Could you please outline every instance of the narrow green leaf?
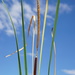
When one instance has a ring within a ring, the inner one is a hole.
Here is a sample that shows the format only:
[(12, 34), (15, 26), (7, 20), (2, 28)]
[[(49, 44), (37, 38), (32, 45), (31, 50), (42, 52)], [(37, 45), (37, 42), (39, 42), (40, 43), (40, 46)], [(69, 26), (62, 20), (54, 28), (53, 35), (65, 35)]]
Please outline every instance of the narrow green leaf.
[(53, 35), (52, 42), (51, 46), (50, 55), (48, 68), (48, 75), (50, 75), (50, 67), (52, 59), (52, 55), (53, 47), (54, 40), (55, 38), (56, 28), (57, 24), (56, 26), (58, 18), (58, 14), (59, 10), (60, 0), (58, 0), (56, 8), (56, 14), (54, 23), (54, 27), (53, 30), (54, 28)]
[[(54, 50), (54, 75), (56, 75), (56, 51), (55, 40), (53, 44)], [(52, 27), (51, 33), (52, 39), (53, 37), (53, 29)]]
[(28, 75), (27, 62), (27, 57), (26, 48), (25, 44), (26, 44), (25, 32), (24, 25), (24, 15), (23, 4), (22, 0), (21, 1), (21, 9), (22, 15), (21, 13), (22, 19), (22, 35), (23, 33), (22, 37), (23, 35), (23, 40), (24, 52), (24, 61), (25, 71), (25, 75)]
[(11, 17), (9, 12), (3, 0), (2, 1), (2, 2), (4, 6), (7, 11), (12, 25), (14, 32), (16, 45), (17, 51), (18, 60), (19, 70), (19, 75), (22, 75), (21, 66), (20, 59), (20, 55), (18, 49), (19, 51), (18, 44), (18, 39), (16, 34), (16, 30), (14, 26), (14, 24)]
[(45, 31), (46, 25), (46, 21), (48, 10), (48, 0), (46, 0), (46, 5), (44, 17), (44, 22), (42, 34), (42, 38), (40, 51), (40, 57), (39, 66), (38, 75), (40, 75), (40, 72), (42, 60), (42, 54), (43, 50), (44, 38)]

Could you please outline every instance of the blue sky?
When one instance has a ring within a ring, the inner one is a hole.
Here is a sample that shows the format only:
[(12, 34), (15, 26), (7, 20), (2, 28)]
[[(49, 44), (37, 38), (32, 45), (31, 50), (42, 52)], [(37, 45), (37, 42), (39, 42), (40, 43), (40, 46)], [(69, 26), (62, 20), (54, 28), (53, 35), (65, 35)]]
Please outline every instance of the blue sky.
[[(74, 35), (75, 29), (75, 0), (60, 0), (60, 7), (58, 19), (56, 35), (55, 39), (56, 45), (56, 55), (57, 63), (56, 61), (57, 67), (57, 75), (75, 75), (75, 59), (74, 61), (75, 53), (75, 33)], [(8, 15), (3, 6), (0, 0), (0, 75), (18, 75), (18, 69), (17, 54), (15, 54), (7, 58), (3, 57), (15, 51), (16, 50), (15, 41), (12, 28)], [(47, 75), (48, 65), (49, 54), (50, 50), (51, 42), (51, 28), (53, 27), (54, 23), (55, 14), (56, 4), (57, 0), (50, 0), (49, 3), (49, 9), (47, 17), (47, 20), (46, 29), (44, 42), (43, 55), (43, 59), (41, 71), (41, 75)], [(31, 75), (31, 55), (32, 49), (31, 51), (32, 37), (32, 31), (30, 37), (27, 36), (27, 31), (29, 23), (29, 21), (32, 15), (36, 15), (36, 1), (34, 0), (24, 0), (25, 23), (26, 38), (27, 46), (27, 55), (28, 67), (28, 71), (29, 75)], [(6, 3), (8, 8), (11, 15), (16, 28), (18, 37), (19, 44), (19, 48), (23, 47), (22, 46), (22, 36), (21, 19), (20, 2), (17, 0), (5, 0), (5, 4)], [(41, 31), (40, 36), (42, 32), (43, 22), (43, 18), (45, 7), (45, 0), (41, 0), (40, 4), (41, 8)], [(21, 51), (21, 62), (22, 66), (23, 74), (24, 75), (23, 58), (23, 51)], [(52, 59), (51, 71), (51, 75), (53, 75), (53, 71), (54, 63)], [(35, 47), (35, 51), (36, 53), (36, 49)]]

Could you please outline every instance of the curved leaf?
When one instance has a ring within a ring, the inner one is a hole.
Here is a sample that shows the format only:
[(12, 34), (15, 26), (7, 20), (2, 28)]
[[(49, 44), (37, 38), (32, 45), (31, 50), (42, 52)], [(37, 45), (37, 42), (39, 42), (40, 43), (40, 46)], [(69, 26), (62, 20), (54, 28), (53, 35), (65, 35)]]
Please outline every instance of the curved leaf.
[(16, 28), (15, 30), (14, 24), (11, 17), (9, 12), (3, 0), (2, 1), (4, 6), (7, 11), (12, 25), (14, 32), (15, 37), (16, 47), (18, 52), (17, 53), (18, 59), (19, 71), (19, 75), (22, 75), (21, 65), (20, 60), (20, 55), (18, 49), (19, 49), (18, 46), (18, 41), (16, 33)]

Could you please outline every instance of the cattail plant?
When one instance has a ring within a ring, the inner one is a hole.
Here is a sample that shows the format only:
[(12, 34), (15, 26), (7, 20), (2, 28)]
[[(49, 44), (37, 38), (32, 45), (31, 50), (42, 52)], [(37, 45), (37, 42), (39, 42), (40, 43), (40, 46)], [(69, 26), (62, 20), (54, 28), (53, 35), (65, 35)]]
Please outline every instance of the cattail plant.
[(37, 31), (37, 37), (36, 50), (36, 54), (34, 64), (34, 74), (32, 75), (36, 75), (37, 68), (38, 56), (38, 49), (40, 41), (40, 0), (37, 0), (37, 26), (38, 24)]
[[(37, 4), (37, 18), (36, 18), (34, 17), (36, 16), (32, 16), (30, 22), (28, 29), (28, 37), (30, 33), (30, 28), (32, 24), (32, 20), (34, 24), (33, 25), (32, 41), (32, 75), (40, 75), (41, 68), (42, 62), (43, 47), (45, 34), (46, 24), (47, 19), (48, 7), (49, 0), (46, 0), (45, 12), (44, 15), (43, 28), (42, 32), (41, 47), (40, 44), (40, 21), (41, 23), (40, 16), (40, 0), (36, 0)], [(26, 39), (25, 32), (25, 28), (24, 19), (25, 21), (24, 16), (24, 11), (23, 4), (23, 0), (20, 0), (21, 7), (21, 11), (22, 25), (22, 34), (23, 42), (23, 46), (20, 50), (18, 47), (18, 40), (15, 27), (9, 12), (3, 0), (2, 1), (4, 6), (8, 13), (10, 20), (11, 21), (14, 32), (16, 45), (17, 51), (14, 52), (4, 57), (8, 57), (16, 53), (17, 53), (18, 61), (19, 71), (19, 75), (22, 75), (21, 65), (20, 60), (20, 53), (19, 53), (22, 49), (24, 52), (24, 61), (25, 75), (28, 75), (28, 65), (27, 60), (26, 45)], [(48, 75), (50, 75), (50, 71), (51, 67), (50, 69), (52, 60), (53, 48), (54, 50), (54, 75), (56, 75), (56, 48), (54, 39), (55, 39), (56, 30), (58, 17), (59, 6), (60, 4), (60, 0), (58, 0), (56, 8), (56, 13), (54, 22), (54, 26), (51, 30), (52, 42), (51, 43), (50, 54), (48, 55), (50, 55), (49, 59), (48, 70)], [(36, 26), (37, 24), (37, 32), (36, 47), (36, 54), (34, 59), (34, 51), (35, 43), (34, 45), (35, 39)], [(38, 62), (38, 50), (40, 47), (40, 57)], [(38, 68), (37, 70), (37, 65), (39, 62)], [(37, 19), (37, 23), (36, 20), (36, 19)]]
[(34, 22), (33, 30), (32, 39), (32, 75), (36, 75), (37, 67), (37, 54), (34, 61), (34, 40), (36, 29), (35, 31), (36, 27), (36, 21), (35, 16), (32, 16), (30, 22), (28, 29), (28, 36), (30, 33), (30, 28), (32, 24), (32, 19)]

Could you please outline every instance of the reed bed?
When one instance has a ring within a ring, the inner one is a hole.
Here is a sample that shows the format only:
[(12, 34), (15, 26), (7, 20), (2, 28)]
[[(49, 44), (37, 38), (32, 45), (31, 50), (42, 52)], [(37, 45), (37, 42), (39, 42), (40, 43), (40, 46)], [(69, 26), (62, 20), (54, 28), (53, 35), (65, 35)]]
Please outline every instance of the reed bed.
[[(32, 21), (34, 21), (33, 27), (32, 40), (32, 75), (40, 75), (42, 62), (43, 48), (44, 40), (45, 36), (45, 32), (46, 26), (47, 16), (48, 10), (49, 0), (46, 0), (46, 3), (44, 15), (43, 26), (42, 35), (41, 46), (40, 46), (39, 46), (40, 41), (40, 21), (41, 23), (40, 16), (40, 0), (36, 0), (37, 4), (37, 18), (36, 18), (34, 17), (36, 16), (32, 16), (30, 22), (28, 29), (28, 36), (30, 33), (30, 28), (32, 24)], [(16, 45), (16, 47), (17, 51), (13, 52), (13, 53), (6, 56), (4, 57), (8, 57), (16, 53), (17, 53), (18, 61), (19, 71), (19, 75), (22, 75), (22, 72), (20, 60), (20, 53), (19, 53), (22, 49), (24, 52), (24, 61), (25, 75), (28, 75), (28, 68), (27, 57), (26, 46), (26, 42), (25, 29), (25, 25), (24, 20), (25, 22), (24, 15), (23, 0), (20, 0), (21, 7), (21, 11), (22, 25), (22, 33), (23, 43), (23, 47), (20, 49), (19, 50), (18, 44), (18, 40), (15, 27), (9, 12), (3, 0), (2, 1), (5, 8), (8, 13), (8, 15), (10, 19), (14, 32), (15, 39)], [(56, 13), (54, 22), (54, 26), (51, 30), (52, 41), (51, 44), (50, 52), (49, 56), (50, 54), (49, 58), (48, 71), (48, 75), (50, 75), (50, 71), (51, 67), (50, 69), (52, 60), (53, 48), (54, 50), (54, 75), (56, 75), (56, 48), (54, 38), (55, 40), (56, 29), (57, 25), (58, 15), (59, 10), (60, 0), (57, 0)], [(37, 38), (35, 41), (35, 28), (37, 24)], [(35, 45), (34, 42), (36, 42), (36, 54), (34, 59), (34, 49)], [(40, 47), (40, 56), (39, 61), (38, 58), (38, 50), (39, 48)], [(37, 66), (38, 62), (39, 62), (38, 69)], [(36, 19), (37, 19), (37, 23), (36, 20)]]

